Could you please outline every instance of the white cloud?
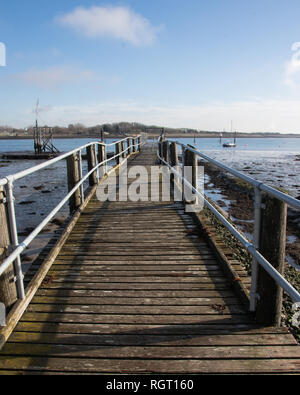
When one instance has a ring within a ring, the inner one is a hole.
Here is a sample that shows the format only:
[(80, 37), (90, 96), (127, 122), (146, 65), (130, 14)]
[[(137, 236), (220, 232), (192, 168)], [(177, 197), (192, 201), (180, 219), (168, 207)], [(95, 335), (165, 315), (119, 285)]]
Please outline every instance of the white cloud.
[(296, 53), (292, 55), (290, 60), (286, 63), (285, 68), (285, 83), (289, 86), (293, 88), (300, 84), (300, 42), (296, 42), (292, 45), (291, 50)]
[[(97, 124), (125, 121), (130, 122), (139, 122), (150, 125), (157, 125), (169, 127), (187, 127), (213, 131), (225, 129), (229, 131), (231, 119), (234, 123), (234, 128), (242, 132), (286, 132), (300, 133), (300, 101), (260, 100), (250, 101), (227, 103), (213, 103), (200, 106), (190, 106), (176, 105), (172, 106), (162, 105), (149, 105), (132, 102), (120, 102), (88, 103), (84, 105), (70, 106), (72, 105), (49, 107), (48, 111), (44, 113), (43, 118), (47, 123), (53, 125), (57, 124), (66, 125), (79, 122), (89, 126)], [(32, 123), (32, 109), (20, 117), (24, 122)]]
[(13, 79), (20, 81), (29, 85), (38, 87), (39, 88), (48, 88), (46, 89), (58, 88), (67, 84), (76, 84), (89, 81), (93, 81), (100, 78), (93, 71), (87, 70), (79, 70), (72, 67), (66, 66), (58, 66), (56, 67), (52, 67), (45, 69), (33, 69), (13, 75)]
[(102, 7), (98, 6), (94, 6), (90, 8), (78, 7), (71, 12), (57, 18), (57, 21), (62, 25), (73, 29), (90, 38), (94, 38), (111, 37), (125, 41), (137, 46), (150, 45), (155, 41), (157, 33), (159, 29), (153, 26), (146, 18), (123, 6), (108, 6)]

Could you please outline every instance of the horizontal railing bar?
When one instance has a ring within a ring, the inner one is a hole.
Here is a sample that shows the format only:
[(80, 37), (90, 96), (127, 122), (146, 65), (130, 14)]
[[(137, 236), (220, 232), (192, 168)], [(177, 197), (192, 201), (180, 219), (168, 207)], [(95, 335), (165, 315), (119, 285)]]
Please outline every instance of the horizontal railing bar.
[(241, 243), (247, 250), (257, 261), (269, 274), (288, 294), (295, 302), (300, 302), (300, 294), (263, 256), (256, 250), (255, 246), (251, 243), (232, 225), (227, 221), (225, 217), (216, 210), (208, 201), (203, 194), (202, 194), (195, 188), (178, 172), (167, 162), (161, 157), (160, 158), (159, 151), (157, 154), (159, 159), (179, 178), (194, 192), (215, 215), (222, 223)]
[[(0, 266), (0, 277), (4, 272), (22, 253), (34, 239), (44, 228), (63, 206), (67, 203), (70, 198), (77, 190), (88, 178), (91, 174), (95, 172), (99, 167), (106, 163), (115, 159), (120, 156), (124, 153), (127, 152), (130, 147), (127, 147), (127, 149), (104, 161), (99, 163), (84, 176), (65, 197), (50, 213), (24, 241), (13, 251), (11, 255), (4, 260)], [(115, 166), (106, 174), (108, 175), (115, 170)], [(122, 165), (128, 158), (124, 158), (124, 159), (120, 165)]]
[(254, 179), (253, 178), (242, 173), (229, 167), (202, 153), (197, 150), (190, 147), (186, 145), (176, 141), (176, 145), (177, 144), (194, 153), (198, 156), (204, 159), (227, 172), (241, 179), (262, 191), (267, 193), (280, 200), (286, 203), (290, 206), (300, 211), (300, 201), (291, 196), (290, 196), (263, 183)]
[[(32, 174), (37, 171), (41, 170), (58, 162), (88, 147), (93, 145), (108, 146), (112, 146), (117, 144), (121, 142), (133, 138), (131, 137), (127, 137), (127, 138), (114, 142), (110, 144), (107, 144), (99, 142), (92, 142), (75, 149), (43, 163), (25, 170), (18, 173), (13, 174), (1, 179), (0, 180), (0, 186), (5, 186), (8, 182), (8, 180), (15, 181), (31, 174)], [(127, 152), (129, 148), (133, 147), (133, 145), (129, 146), (126, 151)], [(133, 137), (135, 140), (141, 136), (136, 136), (138, 137)], [(137, 145), (139, 146), (141, 143)]]

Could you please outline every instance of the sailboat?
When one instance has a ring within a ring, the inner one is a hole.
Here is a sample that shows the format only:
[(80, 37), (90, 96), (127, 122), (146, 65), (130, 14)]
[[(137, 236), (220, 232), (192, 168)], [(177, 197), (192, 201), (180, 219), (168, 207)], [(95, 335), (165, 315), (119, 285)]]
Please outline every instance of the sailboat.
[[(234, 142), (227, 142), (223, 144), (223, 147), (228, 148), (233, 148), (237, 147), (236, 141), (237, 139), (237, 132), (235, 132)], [(231, 132), (232, 130), (232, 121), (231, 123)]]
[(194, 133), (194, 145), (198, 146), (197, 145), (196, 136), (196, 133)]
[(237, 147), (236, 140), (236, 136), (234, 139), (234, 142), (227, 142), (223, 144), (223, 147), (228, 148), (233, 148)]

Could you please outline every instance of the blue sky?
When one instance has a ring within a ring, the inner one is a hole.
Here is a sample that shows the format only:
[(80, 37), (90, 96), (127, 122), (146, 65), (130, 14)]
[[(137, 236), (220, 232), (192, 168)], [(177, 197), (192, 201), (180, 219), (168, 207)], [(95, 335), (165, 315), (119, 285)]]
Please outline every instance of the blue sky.
[(33, 110), (38, 97), (40, 102), (40, 122), (55, 126), (79, 122), (89, 125), (124, 121), (175, 127), (190, 127), (203, 130), (229, 130), (232, 121), (235, 129), (246, 132), (263, 131), (300, 132), (300, 0), (185, 0), (141, 0), (111, 1), (67, 0), (57, 1), (11, 0), (0, 3), (0, 41), (6, 46), (6, 67), (0, 67), (0, 124), (27, 127), (35, 121)]

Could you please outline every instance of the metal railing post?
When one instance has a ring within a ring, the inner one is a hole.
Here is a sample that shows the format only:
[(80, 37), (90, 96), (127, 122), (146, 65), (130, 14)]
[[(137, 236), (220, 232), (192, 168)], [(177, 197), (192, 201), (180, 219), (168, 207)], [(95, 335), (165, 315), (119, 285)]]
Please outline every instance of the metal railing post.
[(97, 181), (99, 184), (100, 177), (101, 179), (100, 174), (100, 167), (98, 167), (99, 162), (100, 164), (99, 159), (97, 153), (97, 145), (95, 145), (97, 144), (93, 145), (94, 154), (95, 158), (95, 162), (94, 163), (96, 168), (97, 166), (96, 175)]
[[(98, 163), (102, 163), (106, 161), (106, 146), (104, 145), (98, 145)], [(106, 162), (99, 167), (100, 179), (102, 179), (105, 175), (107, 173), (106, 164)]]
[[(79, 173), (80, 181), (82, 180), (83, 176), (83, 171), (82, 158), (82, 154), (81, 149), (78, 153), (78, 161)], [(81, 203), (83, 204), (85, 199), (84, 194), (84, 186), (83, 183), (80, 187)]]
[(185, 177), (185, 169), (186, 151), (185, 147), (182, 147), (182, 164), (181, 168), (182, 176), (182, 181), (181, 185), (182, 191), (182, 201), (186, 200), (185, 199), (185, 185), (184, 181)]
[[(6, 194), (7, 202), (8, 216), (11, 236), (12, 246), (16, 249), (19, 245), (16, 220), (14, 202), (15, 199), (13, 193), (13, 182), (8, 178), (8, 182), (6, 186)], [(16, 282), (18, 297), (20, 299), (25, 299), (25, 294), (23, 278), (24, 278), (22, 271), (21, 261), (20, 254), (14, 262), (14, 269), (16, 278)]]

